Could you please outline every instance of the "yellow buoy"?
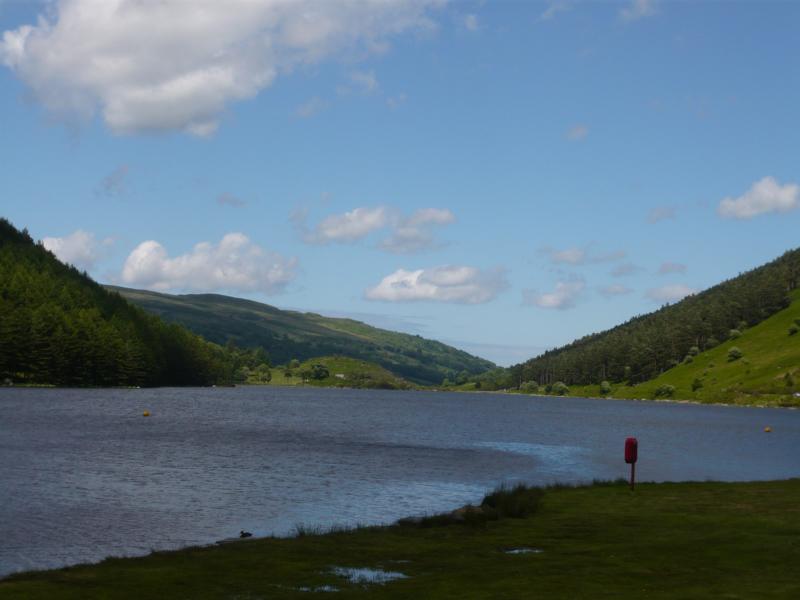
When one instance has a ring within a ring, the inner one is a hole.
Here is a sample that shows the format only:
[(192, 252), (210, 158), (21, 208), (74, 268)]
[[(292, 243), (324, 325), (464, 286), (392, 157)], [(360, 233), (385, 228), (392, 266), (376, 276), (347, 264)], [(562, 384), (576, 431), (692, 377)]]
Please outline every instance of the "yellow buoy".
[(150, 416), (150, 412), (147, 410), (146, 409), (143, 413), (144, 418), (145, 417), (149, 417)]
[(772, 431), (770, 426), (766, 426), (764, 429), (764, 432), (768, 433)]

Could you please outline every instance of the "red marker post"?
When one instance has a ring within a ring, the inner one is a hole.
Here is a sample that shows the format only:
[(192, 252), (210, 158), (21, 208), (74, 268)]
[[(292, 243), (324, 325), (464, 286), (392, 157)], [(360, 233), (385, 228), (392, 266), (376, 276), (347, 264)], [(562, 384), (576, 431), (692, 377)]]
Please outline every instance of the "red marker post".
[(638, 456), (638, 443), (637, 439), (633, 437), (630, 437), (625, 439), (625, 462), (631, 465), (630, 487), (633, 491), (635, 480), (635, 466)]

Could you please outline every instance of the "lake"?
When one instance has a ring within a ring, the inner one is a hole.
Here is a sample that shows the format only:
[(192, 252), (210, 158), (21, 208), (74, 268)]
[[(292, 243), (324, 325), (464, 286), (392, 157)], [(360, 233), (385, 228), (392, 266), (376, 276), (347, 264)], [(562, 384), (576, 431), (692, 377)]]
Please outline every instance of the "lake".
[(639, 437), (638, 477), (643, 480), (751, 480), (800, 477), (800, 411), (508, 395), (264, 387), (110, 390), (0, 389), (0, 575), (20, 570), (47, 568), (217, 541), (247, 530), (257, 535), (287, 535), (299, 524), (311, 526), (388, 523), (404, 516), (439, 512), (479, 500), (488, 490), (502, 483), (580, 482), (628, 476), (629, 470), (622, 457), (625, 436)]

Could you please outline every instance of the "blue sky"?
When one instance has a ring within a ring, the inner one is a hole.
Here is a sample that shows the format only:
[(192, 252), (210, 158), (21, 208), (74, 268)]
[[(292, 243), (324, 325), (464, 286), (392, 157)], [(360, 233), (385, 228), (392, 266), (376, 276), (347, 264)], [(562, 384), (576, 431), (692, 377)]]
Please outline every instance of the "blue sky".
[(266, 0), (262, 2), (130, 2), (79, 0), (40, 3), (0, 1), (0, 213), (65, 259), (87, 269), (98, 281), (171, 292), (220, 292), (264, 301), (279, 306), (345, 316), (446, 341), (502, 364), (518, 362), (548, 348), (615, 324), (757, 266), (798, 245), (799, 211), (800, 4), (791, 2), (503, 2)]

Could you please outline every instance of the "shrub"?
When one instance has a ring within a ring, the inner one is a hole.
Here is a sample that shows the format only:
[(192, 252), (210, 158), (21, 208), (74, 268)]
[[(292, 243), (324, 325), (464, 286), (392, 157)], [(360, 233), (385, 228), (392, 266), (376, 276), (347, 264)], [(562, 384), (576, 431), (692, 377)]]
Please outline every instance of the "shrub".
[(790, 336), (794, 335), (800, 331), (800, 327), (799, 329), (797, 325), (794, 324), (789, 327), (788, 333)]
[(667, 398), (673, 396), (675, 391), (675, 387), (671, 385), (667, 384), (663, 384), (656, 389), (654, 394), (656, 398), (663, 397)]
[(794, 387), (795, 385), (795, 381), (791, 373), (787, 372), (784, 376), (784, 378), (785, 386), (790, 389)]
[(736, 339), (740, 337), (742, 335), (740, 330), (736, 329), (731, 329), (729, 332), (729, 338), (732, 339)]
[(684, 364), (688, 364), (692, 363), (694, 359), (693, 355), (689, 354), (687, 354), (684, 358), (683, 362)]
[(552, 393), (561, 396), (566, 395), (569, 391), (568, 386), (560, 381), (553, 384), (552, 389)]
[(693, 346), (689, 348), (688, 354), (692, 356), (696, 356), (699, 354), (700, 350), (698, 346)]
[(537, 382), (532, 380), (533, 381), (527, 381), (522, 383), (519, 388), (521, 392), (528, 393), (537, 393), (539, 386)]
[(728, 362), (732, 362), (742, 358), (743, 352), (739, 348), (734, 346), (729, 349), (728, 354)]
[(747, 329), (748, 325), (747, 321), (743, 320), (742, 320), (738, 323), (737, 328), (738, 330), (743, 331), (746, 329)]
[(518, 485), (512, 488), (501, 487), (485, 497), (481, 505), (484, 511), (488, 508), (495, 512), (498, 518), (523, 518), (535, 513), (538, 508), (544, 492), (541, 488), (530, 488), (523, 485)]
[(695, 392), (703, 387), (703, 383), (701, 379), (699, 378), (695, 378), (692, 384), (692, 391)]
[(705, 348), (707, 349), (712, 348), (718, 345), (719, 345), (719, 341), (715, 338), (714, 337), (710, 337), (706, 340), (705, 344)]
[(680, 363), (679, 361), (675, 359), (671, 359), (668, 364), (668, 368), (673, 368), (679, 365)]
[(600, 391), (601, 395), (606, 395), (610, 393), (612, 391), (611, 386), (609, 382), (604, 380), (600, 384)]

